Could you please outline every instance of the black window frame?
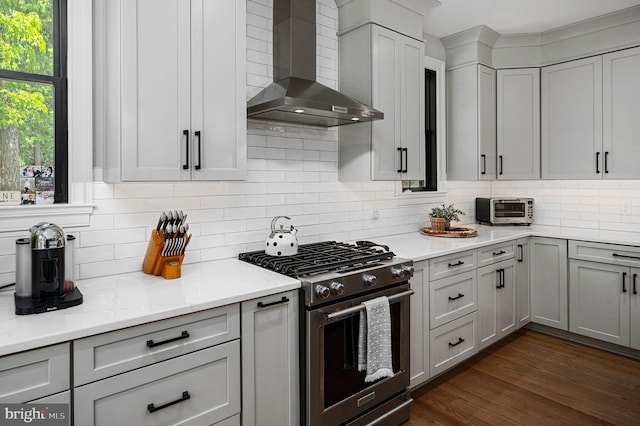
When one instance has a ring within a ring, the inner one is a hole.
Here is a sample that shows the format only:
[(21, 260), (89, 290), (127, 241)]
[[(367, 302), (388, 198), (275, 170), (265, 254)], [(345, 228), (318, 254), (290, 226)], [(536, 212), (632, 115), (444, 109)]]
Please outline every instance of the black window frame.
[(54, 204), (68, 204), (68, 97), (67, 58), (67, 0), (52, 0), (53, 14), (53, 75), (46, 75), (0, 69), (0, 79), (32, 83), (50, 84), (54, 91), (54, 125), (55, 129), (54, 136), (54, 158), (54, 169), (55, 173), (54, 184)]
[(422, 181), (424, 186), (403, 188), (403, 191), (414, 192), (436, 192), (438, 189), (438, 147), (437, 139), (438, 135), (437, 128), (437, 120), (438, 116), (437, 105), (437, 71), (425, 67), (424, 80), (425, 78), (425, 171), (425, 176)]

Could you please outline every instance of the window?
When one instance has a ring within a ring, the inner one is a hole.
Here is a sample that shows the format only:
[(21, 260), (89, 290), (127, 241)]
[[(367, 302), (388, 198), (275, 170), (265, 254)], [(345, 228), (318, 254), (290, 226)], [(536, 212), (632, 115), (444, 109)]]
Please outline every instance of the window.
[(47, 204), (68, 202), (67, 105), (66, 46), (66, 0), (3, 0), (0, 4), (0, 196), (7, 198), (19, 191), (19, 200), (14, 200), (9, 204)]
[(437, 110), (437, 75), (436, 71), (429, 69), (425, 69), (425, 131), (426, 135), (425, 139), (426, 149), (426, 171), (424, 180), (410, 181), (402, 181), (402, 190), (414, 192), (421, 191), (437, 191), (438, 183), (438, 145), (437, 122), (438, 117)]

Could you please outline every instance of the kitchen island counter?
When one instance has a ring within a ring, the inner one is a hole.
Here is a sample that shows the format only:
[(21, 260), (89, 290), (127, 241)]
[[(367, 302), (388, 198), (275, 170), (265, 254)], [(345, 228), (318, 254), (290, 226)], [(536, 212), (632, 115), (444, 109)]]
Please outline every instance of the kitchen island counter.
[(217, 261), (183, 265), (181, 278), (170, 280), (138, 272), (83, 280), (75, 283), (83, 294), (83, 304), (63, 310), (31, 315), (19, 316), (14, 313), (14, 290), (0, 291), (0, 356), (45, 346), (203, 310), (231, 304), (299, 288), (301, 284), (298, 280), (251, 265), (236, 259), (225, 259)]

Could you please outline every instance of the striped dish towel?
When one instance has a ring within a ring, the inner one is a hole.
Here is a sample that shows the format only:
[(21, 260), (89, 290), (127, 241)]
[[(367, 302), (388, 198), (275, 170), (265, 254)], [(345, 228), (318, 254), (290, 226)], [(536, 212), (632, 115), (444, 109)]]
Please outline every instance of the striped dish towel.
[(389, 303), (387, 297), (384, 296), (363, 302), (365, 309), (360, 314), (358, 346), (358, 371), (366, 371), (365, 382), (372, 382), (380, 379), (384, 377), (393, 377), (392, 360), (391, 335), (391, 324)]

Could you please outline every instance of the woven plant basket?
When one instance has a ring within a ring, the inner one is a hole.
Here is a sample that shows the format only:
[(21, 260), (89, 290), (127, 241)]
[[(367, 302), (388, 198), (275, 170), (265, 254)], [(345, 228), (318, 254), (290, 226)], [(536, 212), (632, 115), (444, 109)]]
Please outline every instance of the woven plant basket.
[(430, 217), (432, 231), (439, 232), (445, 232), (445, 231), (448, 226), (448, 222), (445, 218), (432, 217), (431, 219)]

